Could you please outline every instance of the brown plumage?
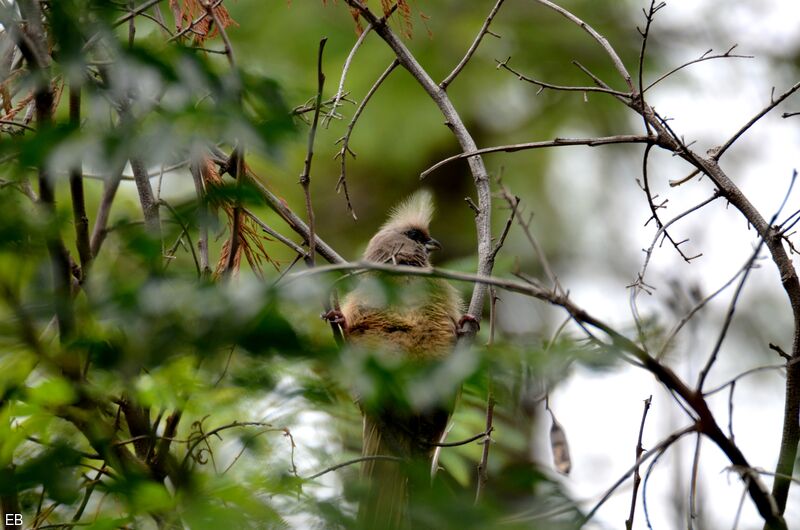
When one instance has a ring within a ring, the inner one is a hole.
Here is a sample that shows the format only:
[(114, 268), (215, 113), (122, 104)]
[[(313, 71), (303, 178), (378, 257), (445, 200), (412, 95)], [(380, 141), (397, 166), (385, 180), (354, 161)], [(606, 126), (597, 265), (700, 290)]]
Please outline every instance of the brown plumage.
[[(463, 306), (456, 290), (443, 279), (383, 275), (379, 278), (396, 294), (388, 297), (373, 273), (364, 277), (354, 291), (344, 299), (341, 309), (346, 339), (353, 347), (366, 349), (388, 357), (397, 356), (420, 362), (439, 359), (453, 351)], [(431, 444), (439, 441), (446, 427), (451, 406), (444, 404), (425, 411), (397, 410), (388, 404), (375, 410), (362, 410), (364, 414), (363, 456), (384, 455), (398, 457), (404, 462), (374, 460), (363, 463), (362, 474), (369, 484), (370, 492), (359, 508), (359, 524), (365, 528), (397, 528), (406, 525), (409, 496), (428, 485), (411, 477), (411, 466), (429, 467), (434, 448)], [(421, 190), (392, 211), (388, 220), (369, 242), (363, 257), (366, 261), (429, 268), (429, 252), (441, 247), (429, 234), (429, 224), (434, 210), (430, 193)]]

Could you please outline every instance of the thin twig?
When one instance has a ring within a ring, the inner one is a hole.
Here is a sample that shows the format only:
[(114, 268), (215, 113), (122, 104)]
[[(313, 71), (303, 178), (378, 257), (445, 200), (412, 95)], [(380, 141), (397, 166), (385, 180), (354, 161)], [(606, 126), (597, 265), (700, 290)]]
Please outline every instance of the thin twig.
[[(633, 489), (631, 497), (631, 502), (629, 516), (625, 522), (626, 530), (631, 530), (633, 527), (638, 489), (641, 481), (639, 470), (639, 466), (636, 466), (633, 475)], [(642, 444), (644, 428), (649, 409), (652, 401), (652, 394), (644, 401), (644, 405), (635, 452), (636, 458), (637, 463), (644, 452)]]
[(738, 46), (735, 44), (723, 54), (707, 55), (712, 52), (711, 48), (698, 58), (683, 64), (662, 75), (641, 91), (643, 93), (649, 90), (654, 86), (675, 73), (691, 65), (704, 61), (722, 58), (743, 58), (750, 59), (754, 57), (750, 55), (743, 55), (731, 54), (731, 52)]
[(515, 218), (520, 201), (519, 196), (510, 197), (509, 203), (511, 211), (502, 232), (493, 249), (491, 257), (494, 260), (504, 244)]
[(355, 158), (355, 153), (350, 149), (349, 144), (352, 133), (355, 125), (370, 99), (388, 76), (399, 64), (399, 60), (395, 58), (383, 73), (379, 77), (369, 90), (362, 101), (357, 108), (347, 128), (345, 135), (336, 142), (342, 144), (340, 151), (335, 155), (341, 158), (340, 162), (341, 166), (340, 175), (336, 187), (337, 193), (341, 188), (344, 192), (348, 210), (355, 220), (357, 217), (351, 203), (347, 186), (346, 175), (346, 162), (347, 154), (351, 155)]
[(675, 432), (642, 454), (630, 468), (609, 488), (601, 498), (587, 513), (582, 520), (584, 524), (593, 518), (593, 517), (598, 510), (627, 479), (645, 462), (653, 456), (659, 454), (685, 435), (698, 430), (698, 425), (693, 424)]
[(504, 0), (497, 0), (493, 7), (485, 19), (481, 28), (470, 46), (464, 56), (455, 67), (439, 85), (442, 90), (446, 90), (448, 87), (460, 73), (472, 57), (486, 34), (490, 33), (489, 26), (503, 4)]
[(437, 447), (456, 447), (466, 445), (479, 440), (486, 440), (490, 439), (491, 433), (493, 431), (493, 427), (489, 426), (486, 430), (470, 437), (466, 439), (455, 442), (431, 442), (423, 440), (421, 442), (428, 446)]
[[(353, 46), (344, 63), (337, 92), (334, 97), (329, 111), (325, 116), (322, 121), (323, 126), (327, 127), (332, 119), (336, 116), (336, 111), (344, 94), (344, 86), (347, 74), (350, 68), (353, 59), (356, 53), (372, 29), (372, 25), (368, 24), (366, 28), (361, 33)], [(321, 101), (317, 101), (317, 106), (321, 105)]]
[(11, 120), (0, 119), (0, 125), (5, 125), (9, 126), (18, 127), (32, 132), (36, 132), (36, 129), (24, 123), (19, 122)]
[(557, 138), (553, 140), (504, 145), (483, 148), (461, 153), (444, 159), (425, 170), (420, 175), (420, 179), (423, 179), (436, 170), (445, 165), (455, 161), (480, 155), (498, 152), (513, 152), (525, 150), (554, 147), (583, 145), (592, 146), (633, 143), (646, 143), (654, 141), (652, 137), (645, 135), (617, 135), (608, 137), (586, 138)]
[(208, 207), (201, 165), (205, 163), (199, 155), (196, 160), (190, 163), (190, 171), (192, 175), (198, 203), (198, 216), (199, 234), (198, 238), (199, 262), (202, 277), (206, 278), (210, 276), (211, 272), (209, 256), (209, 228), (208, 230), (210, 212)]
[(737, 508), (733, 523), (732, 530), (737, 530), (738, 528), (740, 518), (745, 499), (747, 494), (748, 486), (747, 482), (748, 478), (745, 478), (745, 482), (744, 486)]
[(308, 477), (303, 478), (302, 480), (307, 481), (315, 479), (321, 476), (344, 467), (362, 462), (379, 460), (386, 461), (402, 462), (403, 460), (399, 457), (384, 455), (372, 455), (368, 456), (364, 456), (353, 459), (334, 465)]
[(588, 24), (570, 12), (548, 0), (535, 0), (540, 3), (552, 9), (571, 21), (586, 32), (603, 47), (607, 54), (611, 59), (616, 69), (627, 85), (631, 93), (635, 91), (631, 77), (617, 53), (605, 37), (600, 34)]
[(779, 370), (789, 368), (794, 365), (800, 364), (800, 358), (793, 358), (790, 362), (781, 364), (759, 366), (744, 371), (738, 374), (730, 380), (710, 390), (704, 392), (704, 396), (709, 396), (719, 392), (732, 385), (742, 378), (765, 371)]
[(316, 237), (315, 236), (315, 222), (310, 189), (310, 172), (314, 149), (314, 143), (318, 124), (325, 78), (322, 66), (323, 53), (327, 38), (320, 39), (317, 60), (317, 86), (316, 105), (311, 126), (309, 132), (307, 144), (307, 151), (302, 172), (299, 180), (304, 192), (309, 231), (309, 238), (308, 242), (309, 250), (309, 262), (311, 267), (315, 266)]
[(602, 87), (576, 86), (569, 86), (557, 85), (538, 80), (527, 76), (512, 68), (508, 64), (511, 58), (510, 56), (503, 61), (497, 61), (497, 69), (504, 69), (515, 75), (518, 79), (535, 85), (541, 87), (537, 95), (545, 89), (549, 89), (557, 91), (580, 92), (596, 92), (609, 94), (625, 98), (631, 98), (632, 94)]
[[(194, 449), (201, 443), (223, 431), (234, 428), (240, 428), (253, 426), (262, 427), (271, 427), (270, 423), (260, 422), (241, 422), (235, 421), (233, 422), (214, 429), (210, 431), (203, 433), (199, 436), (187, 440), (188, 446), (184, 457), (181, 463), (180, 468), (184, 470), (189, 459), (193, 454)], [(273, 428), (273, 431), (283, 430), (281, 429)]]
[(663, 345), (656, 356), (660, 360), (666, 353), (677, 335), (684, 325), (690, 321), (692, 317), (712, 300), (729, 287), (740, 275), (744, 273), (750, 260), (744, 266), (738, 270), (734, 276), (730, 278), (727, 282), (711, 294), (701, 300), (685, 315), (675, 325), (665, 339)]
[(308, 258), (308, 252), (304, 250), (301, 246), (295, 243), (267, 225), (264, 221), (259, 218), (247, 208), (243, 208), (243, 213), (259, 226), (265, 233), (279, 241), (297, 253), (301, 258)]
[(717, 160), (751, 127), (769, 112), (795, 92), (800, 88), (800, 82), (798, 82), (776, 98), (771, 99), (769, 104), (746, 123), (732, 136), (713, 154), (712, 159)]
[(483, 446), (481, 459), (478, 465), (478, 477), (476, 490), (475, 503), (479, 501), (488, 481), (488, 462), (491, 445), (493, 441), (490, 435), (493, 429), (493, 422), (495, 402), (491, 380), (490, 381), (487, 398), (486, 411), (486, 438), (482, 441)]
[(692, 468), (691, 473), (689, 499), (689, 509), (687, 515), (687, 526), (688, 530), (694, 530), (694, 522), (697, 517), (697, 488), (699, 468), (700, 457), (702, 438), (702, 434), (697, 433)]
[[(644, 93), (643, 82), (644, 70), (644, 66), (648, 41), (649, 41), (650, 29), (656, 13), (661, 9), (667, 5), (664, 1), (656, 5), (655, 0), (651, 0), (650, 5), (647, 11), (643, 10), (646, 20), (645, 28), (642, 32), (637, 25), (637, 29), (642, 37), (642, 42), (639, 55), (638, 64), (638, 92), (637, 97), (642, 98)], [(650, 134), (651, 128), (646, 118), (642, 117), (645, 129)]]
[(167, 202), (161, 199), (160, 204), (164, 205), (170, 212), (173, 216), (175, 220), (181, 227), (188, 240), (189, 245), (198, 276), (199, 278), (203, 276), (203, 269), (196, 253), (194, 245), (192, 241), (188, 226), (181, 217), (175, 208)]
[[(533, 215), (532, 213), (528, 220), (524, 220), (522, 215), (516, 215), (517, 222), (522, 229), (528, 241), (538, 258), (545, 274), (554, 290), (560, 291), (561, 287), (547, 257), (532, 230), (531, 225)], [(501, 195), (506, 201), (511, 206), (515, 198), (498, 178), (498, 183)]]
[(759, 242), (750, 259), (745, 265), (740, 280), (729, 304), (724, 322), (711, 353), (699, 374), (696, 386), (698, 392), (702, 392), (702, 388), (707, 376), (716, 360), (723, 341), (727, 335), (728, 330), (732, 322), (738, 300), (751, 271), (754, 263), (764, 243), (763, 237)]

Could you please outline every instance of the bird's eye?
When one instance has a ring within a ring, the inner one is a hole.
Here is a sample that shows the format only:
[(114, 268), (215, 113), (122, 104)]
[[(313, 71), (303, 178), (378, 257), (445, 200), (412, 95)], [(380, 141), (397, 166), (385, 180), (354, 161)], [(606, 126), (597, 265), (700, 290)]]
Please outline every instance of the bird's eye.
[(404, 234), (410, 239), (417, 242), (424, 243), (428, 239), (422, 231), (418, 229), (409, 229)]

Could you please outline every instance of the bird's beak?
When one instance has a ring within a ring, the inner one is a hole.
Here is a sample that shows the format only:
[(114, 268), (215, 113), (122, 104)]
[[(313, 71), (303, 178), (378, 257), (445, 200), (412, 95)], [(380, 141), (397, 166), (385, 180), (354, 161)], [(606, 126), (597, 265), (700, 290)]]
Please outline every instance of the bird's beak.
[(435, 250), (440, 250), (442, 247), (440, 243), (435, 239), (431, 238), (425, 243), (425, 247), (428, 252), (431, 252)]

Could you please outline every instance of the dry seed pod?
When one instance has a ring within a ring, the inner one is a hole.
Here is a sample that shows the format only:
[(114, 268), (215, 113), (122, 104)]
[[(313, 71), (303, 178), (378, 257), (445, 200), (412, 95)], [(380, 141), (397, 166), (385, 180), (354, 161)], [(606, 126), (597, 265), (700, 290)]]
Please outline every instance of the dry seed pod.
[(557, 471), (567, 476), (571, 469), (571, 462), (566, 435), (564, 429), (556, 419), (552, 411), (548, 409), (550, 413), (552, 421), (550, 432), (550, 441), (554, 464)]

